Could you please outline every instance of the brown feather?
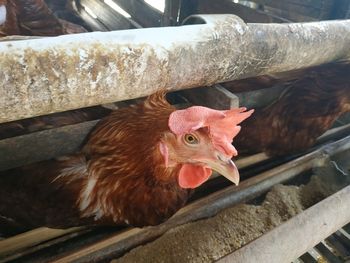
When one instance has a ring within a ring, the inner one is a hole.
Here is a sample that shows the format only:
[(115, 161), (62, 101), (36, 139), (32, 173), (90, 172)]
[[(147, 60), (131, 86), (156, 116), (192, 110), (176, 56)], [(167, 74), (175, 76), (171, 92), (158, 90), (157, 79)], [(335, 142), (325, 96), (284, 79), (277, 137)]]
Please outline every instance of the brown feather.
[(288, 79), (288, 81), (279, 80), (287, 89), (279, 99), (270, 105), (264, 108), (256, 110), (252, 117), (242, 124), (242, 131), (235, 139), (234, 143), (240, 153), (251, 153), (264, 151), (271, 155), (280, 155), (294, 153), (302, 151), (312, 146), (318, 137), (331, 127), (336, 119), (344, 113), (350, 111), (350, 83), (349, 78), (350, 64), (341, 62), (336, 63), (332, 63), (298, 71), (298, 76), (294, 76), (295, 80)]

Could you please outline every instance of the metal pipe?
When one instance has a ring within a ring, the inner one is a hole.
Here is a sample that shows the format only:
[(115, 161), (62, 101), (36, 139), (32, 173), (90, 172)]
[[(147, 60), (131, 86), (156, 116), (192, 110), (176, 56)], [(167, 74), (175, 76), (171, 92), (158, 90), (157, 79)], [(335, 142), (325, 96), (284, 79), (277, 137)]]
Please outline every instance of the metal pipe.
[(233, 15), (198, 15), (188, 19), (186, 23), (202, 23), (197, 25), (189, 25), (177, 27), (151, 28), (108, 32), (97, 32), (62, 36), (50, 38), (0, 42), (0, 123), (67, 110), (139, 97), (151, 94), (161, 88), (176, 90), (199, 86), (207, 86), (220, 82), (267, 73), (279, 72), (318, 64), (350, 56), (350, 20), (287, 24), (246, 24), (239, 18)]
[(216, 262), (223, 263), (229, 262), (242, 263), (253, 263), (257, 262), (262, 263), (270, 263), (291, 262), (303, 254), (314, 246), (346, 224), (350, 222), (350, 212), (348, 199), (350, 199), (350, 186), (347, 187), (313, 206), (267, 233), (238, 250)]

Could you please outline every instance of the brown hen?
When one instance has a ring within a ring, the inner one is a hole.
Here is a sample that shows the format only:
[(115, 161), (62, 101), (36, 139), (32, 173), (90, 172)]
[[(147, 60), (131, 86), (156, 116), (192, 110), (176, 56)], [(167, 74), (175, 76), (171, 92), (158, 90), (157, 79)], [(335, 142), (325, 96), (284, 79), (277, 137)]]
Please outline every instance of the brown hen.
[[(265, 152), (272, 156), (296, 153), (305, 150), (315, 144), (317, 138), (330, 128), (338, 117), (350, 110), (350, 64), (346, 62), (337, 62), (309, 68), (295, 72), (291, 72), (291, 78), (286, 73), (284, 78), (280, 79), (266, 78), (260, 78), (254, 82), (256, 84), (262, 83), (260, 88), (266, 88), (268, 83), (274, 84), (278, 83), (286, 88), (278, 100), (265, 108), (257, 109), (253, 117), (246, 121), (243, 125), (244, 133), (242, 133), (235, 138), (235, 144), (238, 150), (242, 153), (246, 153)], [(247, 85), (238, 85), (238, 89)], [(236, 90), (234, 85), (229, 89)], [(258, 89), (260, 85), (253, 88)], [(250, 79), (249, 83), (253, 83)]]
[(206, 182), (214, 169), (237, 184), (239, 180), (237, 169), (231, 159), (237, 152), (231, 144), (232, 139), (240, 130), (239, 123), (250, 116), (252, 111), (244, 112), (245, 108), (234, 109), (226, 111), (218, 111), (203, 107), (195, 106), (182, 110), (177, 110), (166, 101), (164, 92), (158, 92), (147, 99), (144, 103), (116, 110), (99, 122), (88, 138), (85, 145), (80, 152), (74, 155), (35, 164), (22, 168), (1, 172), (0, 177), (0, 219), (18, 226), (32, 227), (45, 226), (61, 228), (85, 224), (130, 225), (140, 226), (157, 224), (167, 219), (186, 203), (191, 190)]

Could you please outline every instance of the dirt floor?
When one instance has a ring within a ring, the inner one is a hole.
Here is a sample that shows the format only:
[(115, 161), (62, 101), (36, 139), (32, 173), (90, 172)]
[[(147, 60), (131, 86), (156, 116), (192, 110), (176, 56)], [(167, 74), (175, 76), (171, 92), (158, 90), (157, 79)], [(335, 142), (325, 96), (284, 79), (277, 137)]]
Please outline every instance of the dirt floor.
[(148, 262), (152, 263), (163, 262), (212, 262), (237, 249), (287, 220), (313, 204), (335, 192), (349, 183), (349, 176), (346, 176), (335, 166), (330, 163), (330, 165), (314, 171), (315, 175), (312, 176), (310, 181), (307, 185), (295, 186), (277, 185), (272, 188), (261, 205), (253, 205), (241, 204), (225, 210), (221, 212), (214, 217), (183, 225), (173, 229), (154, 241), (143, 246), (137, 247), (121, 258), (112, 261), (113, 263), (130, 262)]

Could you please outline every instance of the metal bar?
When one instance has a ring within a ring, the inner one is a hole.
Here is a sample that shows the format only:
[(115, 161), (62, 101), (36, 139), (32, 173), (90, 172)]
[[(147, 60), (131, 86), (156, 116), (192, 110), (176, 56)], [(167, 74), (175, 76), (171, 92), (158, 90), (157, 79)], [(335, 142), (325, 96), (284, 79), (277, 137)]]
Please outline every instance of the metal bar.
[[(298, 215), (245, 246), (229, 255), (216, 262), (224, 263), (226, 262), (247, 263), (253, 262), (270, 263), (290, 262), (301, 255), (350, 221), (350, 212), (348, 200), (350, 199), (350, 185), (342, 190), (336, 193)], [(276, 242), (278, 239), (278, 245)]]
[(186, 23), (198, 22), (202, 24), (176, 27), (151, 28), (109, 32), (98, 32), (11, 42), (0, 42), (0, 123), (30, 117), (78, 108), (134, 98), (148, 95), (162, 88), (176, 90), (200, 86), (207, 86), (234, 79), (290, 70), (319, 64), (341, 58), (350, 57), (350, 20), (289, 24), (246, 24), (235, 15), (199, 15), (188, 19)]

